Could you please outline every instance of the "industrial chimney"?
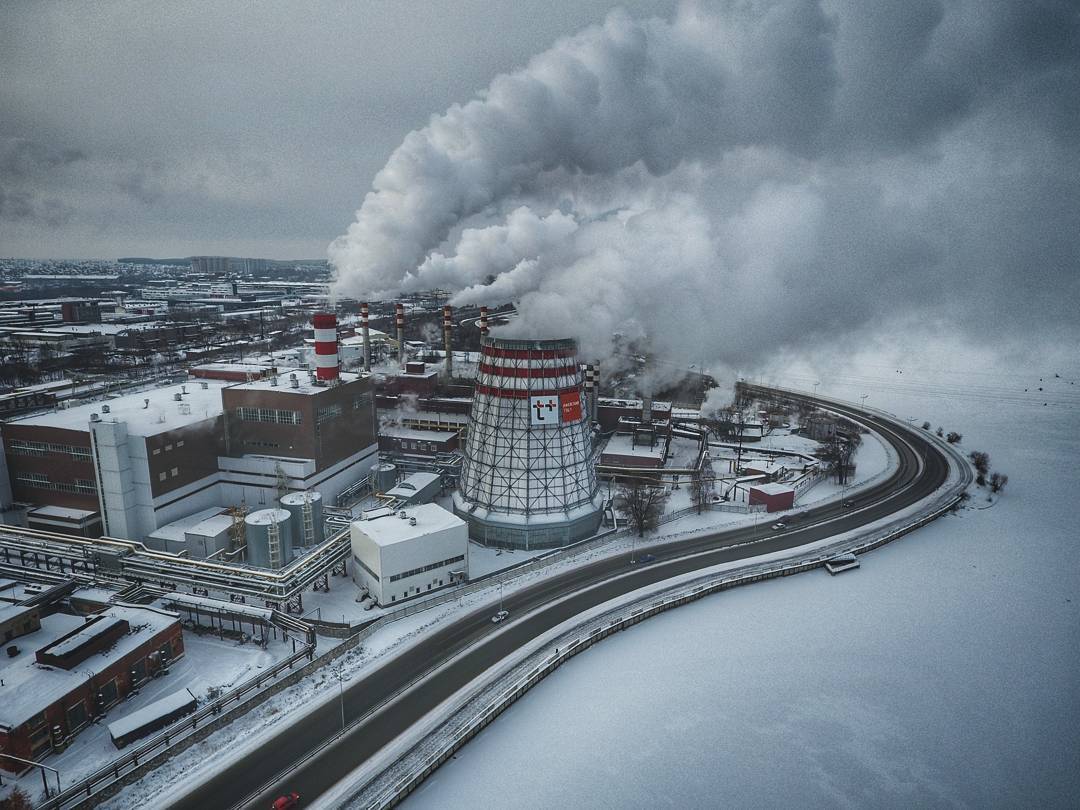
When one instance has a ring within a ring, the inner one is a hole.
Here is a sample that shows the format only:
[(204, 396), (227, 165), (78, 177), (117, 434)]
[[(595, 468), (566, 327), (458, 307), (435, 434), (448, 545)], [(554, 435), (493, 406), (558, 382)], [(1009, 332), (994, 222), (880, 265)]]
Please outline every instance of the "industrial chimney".
[(588, 416), (590, 423), (595, 423), (597, 418), (598, 393), (597, 370), (597, 366), (593, 364), (587, 364), (585, 368), (585, 384), (587, 400)]
[(404, 308), (404, 304), (399, 302), (395, 304), (395, 323), (397, 335), (399, 360), (399, 364), (402, 370), (405, 370), (406, 358), (404, 331), (405, 325)]
[(369, 327), (369, 306), (367, 302), (362, 302), (360, 309), (362, 328), (363, 350), (363, 368), (364, 372), (370, 372), (371, 368), (370, 338)]
[(485, 306), (481, 306), (480, 309), (479, 325), (481, 337), (487, 336), (488, 331), (488, 308)]
[(318, 380), (326, 382), (338, 380), (338, 363), (337, 324), (336, 315), (332, 313), (318, 313), (313, 316), (315, 348), (316, 375)]
[(452, 328), (452, 309), (450, 305), (443, 306), (443, 321), (444, 341), (445, 363), (447, 381), (453, 378)]

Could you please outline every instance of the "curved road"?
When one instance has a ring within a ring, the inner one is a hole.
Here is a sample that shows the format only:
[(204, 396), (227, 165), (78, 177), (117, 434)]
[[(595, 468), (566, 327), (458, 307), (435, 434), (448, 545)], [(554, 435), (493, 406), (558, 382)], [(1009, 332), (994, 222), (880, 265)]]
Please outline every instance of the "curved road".
[[(371, 713), (347, 733), (311, 755), (341, 730), (339, 702), (333, 701), (291, 723), (284, 723), (274, 738), (241, 759), (226, 766), (189, 793), (175, 797), (170, 806), (179, 810), (238, 807), (269, 808), (275, 797), (287, 791), (297, 791), (307, 805), (451, 695), (523, 645), (553, 627), (597, 605), (644, 586), (702, 568), (807, 544), (871, 523), (920, 500), (946, 483), (949, 462), (942, 451), (913, 429), (897, 426), (847, 406), (822, 399), (815, 402), (878, 431), (899, 454), (899, 467), (887, 480), (847, 500), (855, 506), (846, 508), (835, 502), (801, 512), (783, 532), (772, 532), (768, 523), (753, 527), (741, 527), (654, 549), (656, 562), (631, 568), (628, 554), (620, 554), (562, 573), (510, 594), (503, 602), (513, 618), (526, 617), (494, 633), (490, 618), (498, 605), (491, 603), (444, 625), (351, 684), (344, 693), (345, 724)], [(445, 670), (399, 700), (391, 699), (412, 682), (453, 658)], [(790, 395), (811, 402), (813, 397)]]

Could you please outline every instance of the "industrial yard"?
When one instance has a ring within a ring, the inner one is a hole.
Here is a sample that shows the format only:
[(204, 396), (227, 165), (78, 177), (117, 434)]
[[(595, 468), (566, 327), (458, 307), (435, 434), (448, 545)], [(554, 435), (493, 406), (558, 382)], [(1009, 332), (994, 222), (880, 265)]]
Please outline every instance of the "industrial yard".
[[(743, 524), (766, 532), (771, 513), (783, 513), (859, 487), (887, 472), (881, 443), (838, 416), (741, 395), (720, 415), (703, 415), (700, 401), (663, 401), (648, 389), (626, 396), (631, 379), (580, 360), (573, 340), (523, 341), (493, 337), (491, 327), (507, 320), (484, 307), (458, 315), (436, 297), (381, 305), (388, 329), (375, 330), (372, 304), (360, 302), (352, 315), (315, 311), (308, 334), (293, 351), (195, 363), (163, 384), (42, 404), (2, 423), (6, 526), (0, 528), (0, 559), (5, 575), (61, 594), (49, 604), (49, 626), (82, 605), (76, 595), (92, 588), (98, 611), (146, 610), (170, 622), (194, 654), (179, 656), (166, 679), (180, 690), (136, 689), (123, 705), (136, 717), (182, 716), (283, 655), (297, 655), (297, 637), (332, 657), (340, 639), (386, 623), (384, 649), (391, 650), (490, 598), (557, 572), (635, 551), (641, 534), (652, 544), (706, 530)], [(4, 766), (25, 784), (63, 767), (65, 784), (106, 764), (111, 750), (65, 699), (44, 736), (26, 716), (7, 720), (8, 754), (20, 733), (36, 742)], [(643, 523), (633, 524), (626, 493), (642, 489), (662, 496), (662, 506)], [(136, 727), (99, 698), (80, 703), (87, 718), (104, 719), (125, 736)], [(4, 686), (20, 693), (39, 678), (40, 659)], [(360, 675), (379, 658), (367, 645), (348, 676)], [(64, 317), (98, 317), (99, 309), (60, 308)], [(441, 326), (441, 342), (431, 342), (431, 323)], [(428, 339), (410, 339), (410, 326)]]

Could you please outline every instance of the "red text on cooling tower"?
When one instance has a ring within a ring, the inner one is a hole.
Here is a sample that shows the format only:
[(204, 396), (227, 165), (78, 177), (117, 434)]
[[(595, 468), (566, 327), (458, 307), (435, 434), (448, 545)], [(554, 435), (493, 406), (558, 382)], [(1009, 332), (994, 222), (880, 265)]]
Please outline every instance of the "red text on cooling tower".
[(569, 392), (560, 394), (559, 399), (561, 411), (561, 421), (567, 423), (580, 420), (582, 416), (582, 405), (580, 392), (576, 391)]

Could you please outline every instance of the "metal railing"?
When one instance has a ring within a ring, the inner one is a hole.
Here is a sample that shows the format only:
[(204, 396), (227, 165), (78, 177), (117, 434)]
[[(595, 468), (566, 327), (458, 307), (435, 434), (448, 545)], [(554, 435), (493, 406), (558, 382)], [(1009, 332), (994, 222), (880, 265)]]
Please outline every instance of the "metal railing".
[[(841, 541), (815, 550), (799, 558), (773, 563), (751, 563), (737, 570), (710, 575), (664, 592), (658, 601), (655, 595), (645, 597), (636, 604), (619, 608), (597, 619), (590, 620), (550, 643), (556, 649), (554, 653), (538, 653), (544, 658), (523, 674), (519, 674), (492, 699), (484, 701), (482, 706), (457, 723), (451, 718), (440, 730), (445, 731), (452, 725), (448, 738), (435, 752), (418, 757), (405, 774), (363, 801), (362, 806), (370, 810), (378, 810), (396, 805), (417, 787), (435, 770), (521, 696), (567, 660), (613, 633), (623, 630), (659, 613), (726, 589), (823, 567), (826, 562), (841, 553), (861, 554), (899, 538), (931, 522), (954, 508), (971, 481), (961, 475), (961, 482), (949, 488), (949, 492), (928, 513), (901, 525), (871, 532), (869, 537), (853, 544), (851, 540)], [(351, 796), (349, 800), (355, 800), (387, 773), (389, 768)]]
[[(651, 602), (645, 607), (621, 607), (598, 619), (587, 621), (553, 642), (556, 651), (515, 680), (451, 730), (448, 740), (433, 753), (399, 760), (398, 765), (408, 761), (407, 772), (363, 802), (362, 806), (374, 810), (396, 805), (429, 775), (518, 698), (568, 659), (602, 639), (658, 613), (723, 590), (767, 579), (791, 575), (820, 567), (839, 554), (861, 554), (886, 544), (930, 523), (958, 506), (973, 479), (969, 465), (953, 447), (933, 437), (928, 437), (947, 457), (951, 471), (960, 473), (947, 478), (935, 499), (926, 505), (922, 514), (914, 518), (901, 518), (881, 528), (863, 531), (860, 539), (848, 538), (815, 549), (797, 557), (776, 562), (750, 563), (737, 569), (708, 575), (665, 591), (658, 602), (655, 595), (643, 598), (640, 602)], [(349, 800), (358, 799), (396, 766), (391, 766), (362, 787)], [(447, 730), (453, 722), (452, 718), (434, 733)], [(888, 413), (888, 419), (898, 425), (900, 421)], [(411, 749), (416, 755), (420, 744)], [(567, 636), (575, 636), (568, 644)]]
[(85, 800), (116, 782), (159, 754), (167, 751), (174, 745), (192, 735), (195, 731), (240, 706), (259, 694), (266, 686), (276, 681), (282, 673), (291, 672), (295, 664), (305, 658), (313, 661), (316, 644), (316, 635), (311, 625), (278, 611), (273, 611), (272, 620), (281, 630), (304, 635), (304, 645), (275, 665), (249, 679), (227, 693), (207, 703), (194, 713), (176, 721), (160, 733), (131, 751), (115, 759), (36, 807), (40, 810), (57, 810)]

